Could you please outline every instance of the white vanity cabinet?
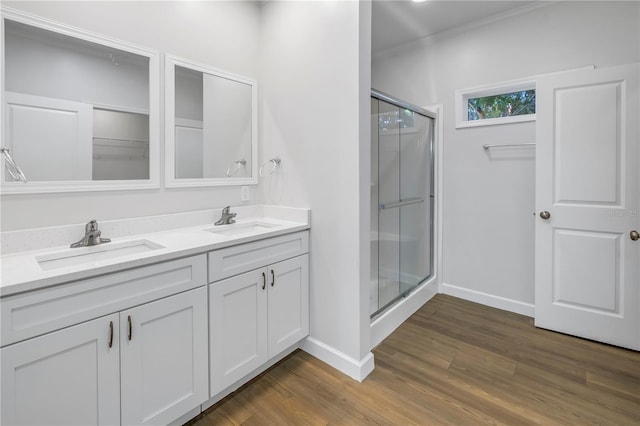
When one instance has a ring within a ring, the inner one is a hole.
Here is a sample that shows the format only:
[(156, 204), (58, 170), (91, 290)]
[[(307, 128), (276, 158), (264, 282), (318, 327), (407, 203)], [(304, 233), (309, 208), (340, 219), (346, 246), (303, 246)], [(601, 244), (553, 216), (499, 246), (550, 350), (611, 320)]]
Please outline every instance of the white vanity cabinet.
[[(208, 397), (207, 298), (205, 256), (201, 255), (117, 273), (2, 299), (3, 330), (8, 332), (3, 340), (27, 339), (3, 347), (0, 351), (2, 379), (2, 424), (83, 424), (167, 424), (199, 406)], [(33, 337), (29, 336), (53, 324), (60, 329)], [(86, 320), (105, 310), (111, 310), (111, 314)]]
[(207, 399), (208, 384), (207, 309), (207, 287), (200, 288), (136, 307), (120, 313), (120, 335), (121, 421), (122, 425), (168, 424), (199, 405)]
[(153, 263), (118, 265), (100, 275), (66, 273), (54, 282), (24, 281), (19, 289), (4, 293), (0, 300), (0, 372), (2, 376), (0, 391), (0, 425), (115, 425), (170, 424), (186, 421), (295, 349), (309, 331), (309, 231), (298, 228), (293, 232), (257, 239), (253, 236), (236, 238), (242, 242), (216, 239), (216, 244), (198, 246), (185, 257), (166, 257)]
[[(0, 349), (2, 381), (2, 425), (111, 425), (120, 423), (120, 400), (118, 322), (118, 315), (114, 314), (67, 328)], [(113, 344), (109, 347), (110, 331), (113, 330)]]
[(276, 264), (268, 267), (267, 283), (268, 329), (268, 355), (270, 359), (308, 335), (309, 331), (309, 262), (308, 255), (302, 255)]
[(214, 251), (209, 254), (210, 281), (212, 274), (215, 278), (232, 275), (209, 285), (209, 312), (210, 394), (212, 398), (258, 369), (270, 359), (291, 347), (309, 334), (309, 282), (308, 231), (297, 233)]

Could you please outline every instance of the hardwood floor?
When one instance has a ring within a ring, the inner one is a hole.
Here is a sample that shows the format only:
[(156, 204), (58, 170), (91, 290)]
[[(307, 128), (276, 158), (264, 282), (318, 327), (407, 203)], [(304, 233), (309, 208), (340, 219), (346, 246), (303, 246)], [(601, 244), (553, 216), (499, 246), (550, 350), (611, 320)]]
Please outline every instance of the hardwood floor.
[(531, 318), (495, 309), (440, 294), (423, 307), (374, 350), (376, 369), (363, 383), (356, 382), (299, 350), (191, 422), (196, 426), (215, 425), (412, 425), (540, 424), (545, 425), (574, 424), (640, 425), (640, 353), (535, 328)]

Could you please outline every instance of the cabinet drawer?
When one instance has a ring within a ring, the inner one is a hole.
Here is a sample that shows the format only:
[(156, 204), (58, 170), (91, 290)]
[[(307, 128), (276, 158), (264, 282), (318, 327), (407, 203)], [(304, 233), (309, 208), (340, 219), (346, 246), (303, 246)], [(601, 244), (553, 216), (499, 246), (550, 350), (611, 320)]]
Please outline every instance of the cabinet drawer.
[(166, 262), (70, 283), (6, 298), (0, 299), (1, 342), (3, 346), (144, 303), (206, 284), (206, 256), (202, 255)]
[(295, 233), (230, 247), (210, 252), (208, 258), (209, 283), (271, 264), (286, 259), (306, 253), (309, 249), (309, 231), (303, 231)]

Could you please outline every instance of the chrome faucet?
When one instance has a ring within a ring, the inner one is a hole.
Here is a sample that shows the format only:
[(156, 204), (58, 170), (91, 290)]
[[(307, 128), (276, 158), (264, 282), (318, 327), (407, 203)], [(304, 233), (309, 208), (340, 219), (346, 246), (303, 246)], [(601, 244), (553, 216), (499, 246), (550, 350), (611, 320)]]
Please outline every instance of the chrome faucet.
[(101, 232), (98, 228), (98, 224), (96, 220), (92, 220), (85, 225), (85, 234), (83, 238), (77, 242), (70, 245), (70, 248), (84, 247), (89, 246), (97, 245), (110, 242), (111, 240), (107, 238), (101, 238)]
[(222, 214), (220, 219), (216, 222), (215, 221), (214, 225), (224, 225), (236, 223), (234, 219), (237, 215), (237, 213), (231, 213), (230, 210), (230, 206), (226, 206), (222, 211)]

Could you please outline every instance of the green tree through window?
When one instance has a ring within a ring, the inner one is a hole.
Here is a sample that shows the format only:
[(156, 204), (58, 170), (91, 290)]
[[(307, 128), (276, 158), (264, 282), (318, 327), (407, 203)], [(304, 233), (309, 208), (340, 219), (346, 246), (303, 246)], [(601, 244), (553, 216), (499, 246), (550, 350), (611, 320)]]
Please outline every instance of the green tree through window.
[(495, 95), (468, 99), (468, 120), (470, 121), (514, 116), (532, 114), (536, 113), (536, 94), (535, 89)]

